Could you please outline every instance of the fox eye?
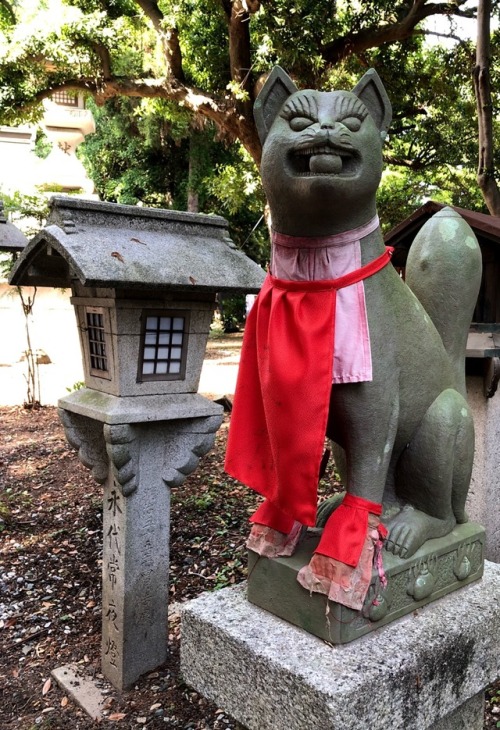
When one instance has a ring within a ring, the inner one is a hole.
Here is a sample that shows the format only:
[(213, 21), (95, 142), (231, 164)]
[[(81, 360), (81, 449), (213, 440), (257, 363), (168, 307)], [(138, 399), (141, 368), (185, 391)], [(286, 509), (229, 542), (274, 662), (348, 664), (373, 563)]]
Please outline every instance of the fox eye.
[(359, 130), (361, 126), (361, 120), (357, 117), (347, 117), (340, 122), (351, 131), (355, 132)]
[(312, 119), (305, 117), (300, 116), (294, 117), (289, 121), (290, 128), (294, 131), (301, 131), (312, 125), (314, 123)]

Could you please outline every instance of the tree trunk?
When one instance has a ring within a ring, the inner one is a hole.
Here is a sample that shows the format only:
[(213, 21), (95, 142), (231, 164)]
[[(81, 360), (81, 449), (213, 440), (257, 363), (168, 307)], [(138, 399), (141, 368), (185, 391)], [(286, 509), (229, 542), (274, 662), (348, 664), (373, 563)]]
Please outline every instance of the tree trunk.
[(491, 0), (479, 0), (477, 26), (478, 24), (476, 55), (476, 65), (473, 72), (473, 77), (478, 119), (478, 131), (479, 153), (477, 176), (478, 184), (486, 204), (491, 215), (500, 216), (500, 192), (496, 183), (493, 154), (493, 108), (491, 96), (490, 67), (490, 28)]
[(197, 146), (199, 132), (195, 129), (191, 129), (189, 141), (189, 161), (187, 195), (187, 212), (199, 213), (199, 196), (198, 192), (199, 176), (199, 171), (200, 163), (198, 145)]
[(189, 188), (187, 199), (187, 212), (199, 213), (199, 197), (197, 192)]

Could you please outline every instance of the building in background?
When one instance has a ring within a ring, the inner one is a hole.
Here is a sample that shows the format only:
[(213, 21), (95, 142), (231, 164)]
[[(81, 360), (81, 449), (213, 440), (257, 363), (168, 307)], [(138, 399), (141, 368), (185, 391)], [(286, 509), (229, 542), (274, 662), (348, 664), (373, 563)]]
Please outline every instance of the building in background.
[(17, 192), (29, 194), (39, 191), (78, 194), (95, 199), (93, 183), (88, 176), (83, 165), (76, 155), (76, 149), (84, 140), (87, 135), (95, 132), (95, 122), (91, 111), (84, 108), (83, 94), (73, 95), (61, 90), (43, 102), (45, 111), (40, 124), (53, 148), (45, 159), (38, 158), (35, 152), (36, 126), (32, 125), (23, 125), (19, 127), (0, 127), (0, 191), (10, 194)]
[[(44, 101), (45, 112), (40, 124), (51, 146), (49, 153), (43, 160), (35, 154), (37, 128), (34, 124), (15, 127), (0, 126), (0, 194), (11, 196), (17, 192), (26, 195), (43, 194), (49, 197), (54, 192), (95, 199), (94, 187), (75, 151), (89, 133), (95, 132), (95, 122), (91, 111), (85, 109), (83, 94), (74, 95), (57, 91), (51, 98)], [(29, 287), (24, 291), (25, 301), (35, 296), (34, 315), (29, 317), (30, 339), (39, 361), (40, 397), (42, 404), (54, 403), (83, 378), (78, 334), (69, 291), (44, 288), (36, 292)], [(26, 321), (21, 300), (14, 288), (0, 277), (0, 330), (3, 336), (0, 342), (0, 405), (22, 404), (26, 393), (26, 366), (25, 360), (26, 340)]]
[(83, 165), (76, 155), (76, 149), (84, 140), (87, 135), (95, 132), (95, 122), (91, 111), (84, 108), (83, 95), (73, 96), (64, 91), (58, 91), (51, 98), (44, 101), (43, 129), (52, 145), (52, 149), (47, 157), (39, 163), (37, 174), (37, 185), (48, 190), (57, 186), (60, 192), (79, 193), (85, 197), (97, 198), (94, 194), (94, 185), (88, 176)]

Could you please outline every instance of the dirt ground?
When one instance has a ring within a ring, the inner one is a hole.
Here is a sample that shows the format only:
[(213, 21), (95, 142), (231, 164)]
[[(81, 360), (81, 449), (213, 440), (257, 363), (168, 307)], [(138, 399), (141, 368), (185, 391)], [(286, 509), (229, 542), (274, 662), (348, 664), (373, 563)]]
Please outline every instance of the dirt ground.
[[(0, 407), (0, 699), (0, 730), (87, 730), (96, 726), (49, 677), (53, 668), (74, 661), (89, 673), (100, 679), (100, 580), (102, 553), (101, 488), (95, 483), (65, 439), (54, 406), (32, 411), (19, 407)], [(224, 474), (223, 466), (228, 417), (218, 435), (215, 449), (200, 461), (199, 469), (172, 493), (170, 587), (169, 658), (166, 664), (139, 680), (135, 687), (121, 695), (103, 682), (107, 715), (99, 727), (126, 728), (183, 728), (187, 730), (242, 730), (240, 725), (219, 708), (185, 686), (179, 673), (179, 615), (176, 605), (203, 592), (243, 581), (246, 573), (244, 544), (249, 514), (256, 508), (254, 494)], [(487, 691), (484, 729), (500, 728), (500, 682)], [(233, 356), (232, 348), (219, 346), (207, 357), (215, 359)]]
[[(21, 407), (0, 408), (3, 435), (0, 450), (1, 495), (0, 606), (0, 728), (16, 730), (52, 729), (79, 730), (96, 727), (94, 723), (49, 679), (52, 668), (77, 661), (88, 672), (100, 678), (100, 580), (102, 549), (101, 490), (67, 443), (53, 406), (30, 412)], [(248, 515), (254, 508), (255, 497), (223, 474), (221, 462), (228, 423), (220, 431), (216, 450), (204, 458), (199, 470), (172, 494), (170, 589), (170, 602), (180, 603), (206, 590), (235, 583), (245, 576), (244, 544)], [(169, 658), (167, 664), (141, 679), (133, 689), (120, 695), (108, 688), (106, 727), (129, 728), (194, 728), (237, 729), (239, 724), (184, 685), (179, 675), (179, 614), (175, 609), (169, 617)]]
[[(54, 406), (29, 411), (21, 406), (5, 406), (0, 408), (0, 730), (86, 729), (97, 727), (50, 679), (51, 669), (74, 661), (90, 674), (100, 678), (100, 664), (102, 528), (102, 489), (90, 476), (65, 438)], [(142, 678), (133, 689), (120, 695), (104, 682), (108, 717), (100, 726), (122, 728), (209, 728), (229, 730), (241, 727), (235, 721), (184, 685), (179, 674), (179, 604), (203, 592), (239, 582), (246, 576), (244, 543), (248, 529), (248, 516), (255, 508), (255, 496), (224, 474), (222, 465), (227, 429), (227, 419), (218, 435), (215, 449), (201, 460), (198, 470), (179, 488), (172, 490), (169, 634), (169, 658), (166, 664)], [(212, 397), (234, 392), (234, 377), (241, 345), (241, 334), (210, 339), (204, 370), (205, 395)]]

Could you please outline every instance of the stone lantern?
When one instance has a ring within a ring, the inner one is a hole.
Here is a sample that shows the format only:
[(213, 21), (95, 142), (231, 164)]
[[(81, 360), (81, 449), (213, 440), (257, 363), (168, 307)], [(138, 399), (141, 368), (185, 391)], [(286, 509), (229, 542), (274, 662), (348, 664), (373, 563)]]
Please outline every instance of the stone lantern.
[(15, 226), (9, 222), (4, 211), (4, 202), (0, 198), (0, 252), (17, 254), (21, 252), (27, 244), (27, 240), (24, 234)]
[(59, 412), (69, 441), (78, 448), (81, 461), (92, 470), (94, 478), (104, 485), (103, 530), (102, 664), (104, 673), (119, 690), (129, 686), (142, 674), (166, 661), (167, 627), (170, 486), (179, 486), (211, 447), (222, 418), (222, 408), (196, 393), (217, 292), (256, 292), (262, 284), (265, 272), (236, 248), (228, 235), (226, 221), (220, 217), (112, 204), (54, 196), (46, 227), (34, 238), (21, 255), (11, 277), (12, 284), (60, 287), (71, 287), (82, 350), (86, 386), (60, 399)]

